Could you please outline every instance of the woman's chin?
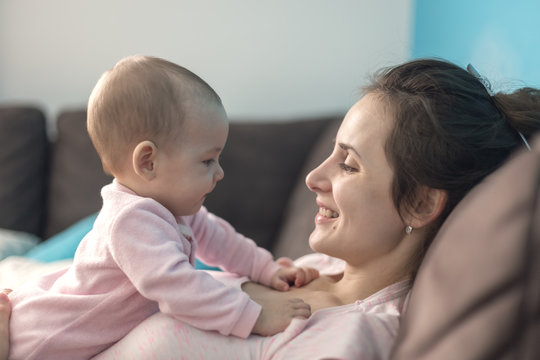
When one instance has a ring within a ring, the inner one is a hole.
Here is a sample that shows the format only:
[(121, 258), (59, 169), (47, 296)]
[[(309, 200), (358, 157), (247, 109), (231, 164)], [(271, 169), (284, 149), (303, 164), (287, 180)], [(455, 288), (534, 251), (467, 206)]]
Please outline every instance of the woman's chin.
[(319, 234), (316, 228), (310, 235), (309, 237), (309, 241), (308, 242), (311, 249), (316, 252), (321, 252), (322, 249), (320, 245), (321, 245), (321, 241), (320, 232)]

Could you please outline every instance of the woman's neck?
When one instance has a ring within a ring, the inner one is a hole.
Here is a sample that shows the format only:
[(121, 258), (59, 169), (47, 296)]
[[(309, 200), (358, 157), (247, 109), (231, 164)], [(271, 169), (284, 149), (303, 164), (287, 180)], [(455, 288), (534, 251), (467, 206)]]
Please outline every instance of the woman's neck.
[(329, 281), (326, 290), (330, 292), (344, 304), (354, 303), (357, 300), (364, 299), (388, 286), (401, 281), (405, 280), (410, 276), (402, 274), (403, 272), (388, 271), (389, 268), (374, 264), (360, 268), (347, 264), (343, 273), (338, 276), (330, 277), (335, 281)]
[(425, 236), (425, 232), (420, 229), (412, 235), (407, 235), (402, 238), (392, 250), (373, 258), (372, 260), (360, 259), (356, 258), (357, 263), (346, 262), (343, 274), (338, 280), (334, 282), (328, 290), (344, 303), (350, 303), (360, 299), (364, 299), (388, 286), (411, 278), (415, 266), (411, 259), (416, 258), (420, 247), (424, 242)]

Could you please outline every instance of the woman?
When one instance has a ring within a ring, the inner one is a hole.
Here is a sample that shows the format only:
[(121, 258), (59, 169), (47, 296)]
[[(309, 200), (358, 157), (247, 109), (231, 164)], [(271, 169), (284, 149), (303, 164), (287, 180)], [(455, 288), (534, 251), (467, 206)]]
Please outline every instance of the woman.
[(295, 319), (284, 332), (268, 338), (252, 336), (245, 340), (196, 329), (158, 314), (149, 318), (98, 358), (165, 357), (173, 355), (186, 357), (227, 358), (232, 355), (243, 358), (383, 358), (388, 356), (399, 326), (399, 316), (410, 285), (425, 252), (445, 218), (469, 190), (503, 163), (513, 151), (524, 146), (527, 138), (540, 128), (540, 96), (538, 90), (526, 88), (511, 94), (491, 94), (478, 77), (450, 63), (436, 60), (416, 60), (380, 72), (365, 90), (364, 95), (348, 112), (337, 134), (333, 153), (307, 176), (306, 184), (315, 194), (320, 209), (315, 218), (315, 227), (309, 239), (310, 246), (319, 253), (299, 259), (296, 264), (318, 266), (322, 277), (301, 288), (293, 288), (287, 292), (277, 292), (242, 279), (222, 279), (233, 286), (239, 286), (258, 302), (269, 303), (278, 296), (300, 297), (311, 305), (313, 315), (307, 320)]

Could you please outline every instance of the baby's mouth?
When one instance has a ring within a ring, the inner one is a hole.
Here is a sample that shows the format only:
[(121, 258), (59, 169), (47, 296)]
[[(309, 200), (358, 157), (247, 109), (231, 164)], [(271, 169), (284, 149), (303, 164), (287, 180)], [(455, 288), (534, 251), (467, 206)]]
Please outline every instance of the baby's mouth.
[(340, 215), (338, 213), (332, 210), (320, 207), (318, 213), (323, 216), (329, 218), (336, 218)]

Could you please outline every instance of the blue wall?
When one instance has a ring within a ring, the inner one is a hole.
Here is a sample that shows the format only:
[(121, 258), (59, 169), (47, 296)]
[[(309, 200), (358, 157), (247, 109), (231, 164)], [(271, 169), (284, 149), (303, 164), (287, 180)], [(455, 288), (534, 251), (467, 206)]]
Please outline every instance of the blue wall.
[(414, 12), (415, 16), (414, 23), (412, 56), (416, 58), (421, 57), (441, 57), (464, 67), (469, 63), (473, 64), (481, 74), (487, 76), (492, 83), (494, 90), (510, 90), (515, 87), (528, 86), (540, 87), (540, 0), (416, 0)]

